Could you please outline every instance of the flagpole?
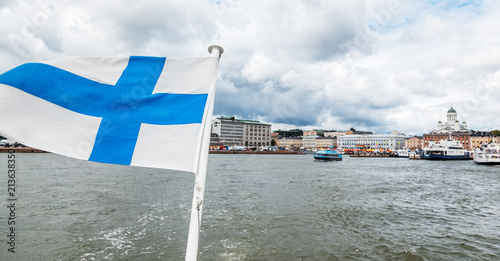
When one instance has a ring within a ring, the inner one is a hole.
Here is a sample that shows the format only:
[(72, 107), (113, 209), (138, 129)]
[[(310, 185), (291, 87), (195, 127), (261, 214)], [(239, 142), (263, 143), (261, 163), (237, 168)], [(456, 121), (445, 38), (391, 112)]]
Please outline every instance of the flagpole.
[[(188, 238), (185, 261), (194, 261), (198, 260), (200, 236), (201, 222), (202, 211), (206, 176), (208, 159), (208, 155), (210, 143), (211, 127), (211, 123), (213, 112), (215, 91), (213, 89), (209, 94), (208, 99), (209, 104), (204, 126), (200, 149), (200, 153), (195, 182), (194, 189)], [(219, 58), (223, 52), (222, 46), (212, 45), (207, 49), (212, 56)]]

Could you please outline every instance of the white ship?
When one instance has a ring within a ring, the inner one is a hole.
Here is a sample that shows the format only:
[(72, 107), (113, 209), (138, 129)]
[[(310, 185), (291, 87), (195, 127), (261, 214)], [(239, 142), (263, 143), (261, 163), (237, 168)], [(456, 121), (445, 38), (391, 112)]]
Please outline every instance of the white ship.
[(408, 158), (409, 156), (409, 151), (407, 150), (401, 149), (403, 150), (397, 150), (396, 155), (397, 157)]
[(441, 140), (437, 142), (431, 141), (429, 142), (429, 146), (423, 149), (423, 153), (421, 155), (421, 159), (432, 160), (467, 160), (471, 159), (468, 151), (464, 149), (463, 145), (459, 141), (455, 140)]
[(479, 164), (492, 165), (500, 165), (500, 144), (496, 143), (489, 143), (491, 144), (484, 145), (479, 149), (475, 150), (473, 155), (474, 155), (473, 159), (475, 163)]

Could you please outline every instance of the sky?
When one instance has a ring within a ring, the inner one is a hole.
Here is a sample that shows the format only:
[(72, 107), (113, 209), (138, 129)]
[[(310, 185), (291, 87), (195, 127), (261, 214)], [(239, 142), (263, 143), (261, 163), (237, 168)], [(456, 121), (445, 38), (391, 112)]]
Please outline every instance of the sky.
[(455, 0), (293, 0), (175, 0), (142, 1), (120, 0), (113, 1), (91, 0), (49, 0), (45, 1), (0, 1), (0, 74), (25, 62), (36, 62), (70, 56), (120, 56), (139, 55), (181, 57), (209, 56), (207, 47), (216, 43), (224, 48), (220, 63), (214, 112), (215, 116), (232, 116), (272, 123), (272, 130), (300, 128), (305, 129), (346, 130), (352, 128), (383, 134), (396, 130), (409, 135), (421, 135), (435, 129), (438, 121), (446, 122), (446, 112), (452, 106), (457, 111), (459, 122), (466, 121), (470, 129), (479, 130), (500, 129), (500, 1), (488, 0), (471, 1)]

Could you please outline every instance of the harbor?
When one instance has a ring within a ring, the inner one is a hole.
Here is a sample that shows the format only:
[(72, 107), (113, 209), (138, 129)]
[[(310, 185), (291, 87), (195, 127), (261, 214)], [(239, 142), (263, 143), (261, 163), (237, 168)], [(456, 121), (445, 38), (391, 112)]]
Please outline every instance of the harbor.
[[(500, 256), (498, 229), (500, 225), (500, 185), (498, 181), (499, 167), (477, 165), (470, 161), (433, 161), (384, 158), (358, 158), (345, 156), (342, 161), (316, 162), (311, 155), (210, 154), (209, 158), (204, 212), (201, 227), (200, 260), (498, 260)], [(183, 260), (185, 253), (194, 175), (185, 172), (102, 164), (63, 157), (50, 153), (18, 153), (16, 157), (20, 174), (15, 181), (19, 183), (18, 202), (19, 213), (16, 231), (20, 235), (16, 260)], [(0, 169), (7, 169), (7, 154), (0, 154)], [(7, 216), (6, 200), (1, 200), (0, 216)], [(0, 250), (0, 259), (9, 260), (10, 255)], [(2, 175), (0, 183), (7, 184), (6, 175)]]

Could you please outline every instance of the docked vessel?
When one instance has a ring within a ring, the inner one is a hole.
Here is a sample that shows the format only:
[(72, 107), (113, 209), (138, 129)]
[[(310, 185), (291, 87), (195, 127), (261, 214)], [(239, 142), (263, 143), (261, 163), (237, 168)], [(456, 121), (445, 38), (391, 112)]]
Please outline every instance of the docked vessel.
[(409, 159), (421, 159), (421, 152), (419, 151), (411, 151), (409, 154)]
[(316, 152), (314, 156), (314, 159), (318, 161), (341, 161), (343, 156), (336, 151), (334, 150), (321, 150), (317, 152)]
[(409, 157), (409, 153), (408, 150), (397, 150), (396, 155), (398, 157), (407, 158)]
[(467, 151), (459, 141), (455, 140), (441, 140), (437, 142), (430, 141), (428, 147), (424, 148), (421, 155), (421, 159), (432, 160), (467, 160), (471, 159), (469, 151)]
[(484, 145), (479, 149), (474, 150), (473, 158), (474, 162), (478, 164), (491, 165), (500, 165), (500, 144), (496, 143), (489, 143), (491, 144)]

